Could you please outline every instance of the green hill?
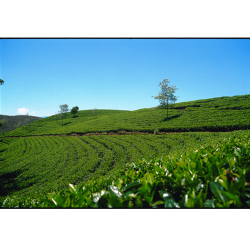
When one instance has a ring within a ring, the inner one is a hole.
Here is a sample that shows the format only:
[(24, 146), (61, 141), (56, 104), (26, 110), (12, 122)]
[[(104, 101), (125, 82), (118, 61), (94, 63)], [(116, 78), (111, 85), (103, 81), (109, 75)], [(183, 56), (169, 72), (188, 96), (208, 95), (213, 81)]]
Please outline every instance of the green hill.
[[(30, 207), (35, 206), (33, 200), (37, 198), (38, 206), (45, 206), (41, 199), (47, 197), (46, 206), (55, 206), (51, 199), (58, 200), (60, 206), (70, 206), (73, 195), (66, 199), (68, 184), (89, 186), (88, 197), (80, 206), (103, 207), (110, 203), (109, 207), (123, 206), (140, 207), (152, 207), (165, 204), (165, 207), (176, 204), (185, 207), (248, 206), (248, 193), (250, 178), (249, 158), (250, 120), (250, 95), (215, 98), (175, 104), (169, 111), (169, 120), (165, 119), (167, 110), (158, 108), (142, 109), (134, 111), (110, 110), (83, 110), (74, 115), (67, 113), (63, 120), (57, 116), (52, 116), (37, 120), (25, 126), (1, 134), (0, 143), (0, 203), (9, 197), (4, 204), (8, 207)], [(161, 167), (167, 173), (171, 167), (171, 176), (165, 177), (159, 183), (155, 181)], [(105, 205), (97, 203), (96, 194), (99, 198), (108, 191)], [(226, 182), (228, 171), (234, 176), (235, 185)], [(180, 132), (180, 133), (153, 135), (156, 128), (163, 132)], [(45, 195), (52, 192), (62, 192), (62, 197)], [(115, 199), (112, 195), (121, 187), (122, 198), (118, 195)], [(170, 192), (172, 198), (167, 200), (162, 196), (164, 192)], [(131, 198), (128, 189), (139, 188), (137, 193), (133, 192)], [(220, 199), (226, 191), (227, 198)], [(76, 192), (71, 188), (71, 193), (77, 196)], [(129, 136), (123, 131), (132, 132)], [(206, 131), (213, 131), (213, 133), (203, 133)], [(151, 188), (158, 191), (150, 192)], [(200, 198), (198, 203), (195, 195)]]
[(0, 121), (6, 119), (7, 121), (7, 126), (5, 128), (1, 128), (0, 132), (2, 133), (5, 132), (14, 130), (19, 123), (22, 123), (22, 125), (26, 125), (37, 120), (42, 119), (41, 117), (32, 116), (22, 115), (11, 116), (5, 115), (0, 115)]
[(38, 120), (30, 124), (30, 128), (24, 126), (9, 132), (2, 133), (0, 137), (11, 136), (46, 135), (61, 134), (72, 134), (77, 133), (81, 134), (101, 132), (116, 132), (120, 131), (137, 132), (145, 132), (152, 133), (157, 128), (162, 132), (177, 132), (200, 131), (229, 131), (250, 128), (250, 95), (245, 95), (241, 96), (216, 98), (194, 101), (179, 103), (169, 109), (169, 118), (167, 121), (167, 110), (156, 108), (142, 109), (134, 111), (108, 110), (97, 110), (96, 114), (93, 110), (83, 110), (78, 112), (76, 117), (68, 112), (63, 120), (63, 125), (60, 117), (54, 115), (43, 119)]

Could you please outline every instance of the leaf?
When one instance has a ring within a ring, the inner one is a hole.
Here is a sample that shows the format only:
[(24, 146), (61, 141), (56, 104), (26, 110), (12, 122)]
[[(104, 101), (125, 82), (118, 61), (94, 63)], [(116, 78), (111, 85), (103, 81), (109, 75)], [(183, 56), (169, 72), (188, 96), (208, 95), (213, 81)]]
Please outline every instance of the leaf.
[(223, 189), (223, 187), (220, 183), (216, 182), (210, 182), (210, 188), (212, 192), (215, 196), (218, 199), (222, 201), (225, 206), (226, 204), (226, 199), (224, 195), (222, 195), (220, 191), (224, 190)]
[(79, 195), (77, 191), (73, 185), (74, 184), (69, 184), (69, 188), (70, 192), (74, 194), (76, 198), (77, 196), (77, 199)]
[(69, 195), (65, 200), (63, 207), (70, 207), (71, 201)]
[(144, 199), (148, 202), (149, 205), (153, 200), (153, 197), (149, 197), (147, 196), (145, 197), (144, 195)]
[(197, 181), (198, 183), (197, 187), (196, 185), (196, 189), (197, 193), (201, 188), (204, 188), (204, 184), (199, 180)]
[(126, 186), (125, 187), (123, 190), (125, 192), (130, 190), (134, 188), (138, 188), (140, 185), (141, 187), (141, 185), (140, 181), (136, 181), (132, 183), (131, 183)]
[(47, 208), (52, 207), (56, 207), (57, 205), (57, 204), (54, 200), (53, 202), (53, 197), (52, 200), (46, 199), (42, 200), (43, 203), (44, 201), (44, 207), (49, 207)]
[(230, 193), (231, 192), (221, 191), (220, 192), (229, 198), (237, 202), (238, 205), (242, 206), (242, 204), (238, 196), (235, 195)]
[(150, 173), (146, 173), (143, 178), (145, 181), (146, 179), (146, 182), (151, 184), (152, 185), (155, 181), (154, 175)]
[(149, 189), (144, 186), (146, 185), (144, 185), (138, 189), (138, 192), (144, 197), (149, 196), (150, 192), (150, 187)]
[(166, 176), (160, 175), (155, 178), (159, 179), (158, 178), (160, 179), (161, 178), (166, 180), (171, 183), (174, 183), (175, 182), (174, 179), (168, 176)]
[(173, 200), (175, 199), (167, 199), (164, 206), (166, 208), (180, 208), (179, 204), (178, 203)]
[(161, 200), (156, 201), (153, 205), (152, 203), (152, 207), (159, 205), (161, 205), (165, 203)]
[(130, 190), (132, 191), (128, 191), (124, 193), (125, 198), (130, 198), (128, 197), (135, 198), (138, 196), (133, 192), (135, 191)]
[(215, 200), (206, 200), (206, 202), (204, 202), (204, 206), (210, 208), (215, 208)]
[(250, 201), (245, 202), (247, 203), (248, 207), (250, 207)]
[(123, 207), (123, 205), (120, 200), (117, 199), (117, 196), (113, 196), (115, 195), (111, 196), (111, 198), (110, 198), (108, 203), (110, 204), (112, 208), (121, 207)]
[(181, 184), (183, 187), (186, 183), (186, 178), (183, 178), (181, 181)]
[(110, 191), (111, 195), (114, 195), (119, 198), (123, 195), (122, 194), (119, 190), (119, 188), (115, 186), (109, 185), (108, 187)]
[(52, 200), (56, 206), (63, 207), (64, 207), (64, 203), (65, 199), (62, 195), (58, 195), (54, 194), (52, 196)]
[(184, 199), (184, 207), (194, 207), (195, 206), (194, 202), (192, 198), (189, 198), (188, 194), (187, 194), (183, 197)]
[(77, 190), (77, 191), (79, 194), (79, 196), (82, 196), (87, 194), (90, 188), (91, 187), (85, 188), (84, 184), (80, 186)]
[(237, 169), (241, 177), (243, 174), (243, 170), (238, 166), (237, 165)]
[(166, 201), (169, 199), (173, 199), (172, 195), (168, 192), (161, 190), (160, 189), (159, 193), (163, 200)]
[(216, 176), (220, 175), (219, 174), (219, 170), (218, 167), (214, 164), (212, 166), (213, 171), (213, 175)]
[(226, 177), (222, 175), (220, 175), (221, 179), (218, 179), (218, 181), (227, 191), (229, 187), (229, 185), (228, 181)]
[(207, 166), (208, 164), (207, 168), (208, 172), (210, 176), (210, 177), (214, 176), (213, 170), (210, 163), (208, 161)]
[(101, 197), (101, 194), (99, 193), (94, 193), (92, 194), (93, 198), (93, 202), (97, 203)]
[(83, 196), (82, 196), (74, 203), (74, 207), (84, 207), (86, 203), (86, 198)]
[(109, 192), (105, 190), (101, 190), (101, 194), (100, 192), (101, 196), (101, 197), (106, 198), (110, 197), (109, 196)]

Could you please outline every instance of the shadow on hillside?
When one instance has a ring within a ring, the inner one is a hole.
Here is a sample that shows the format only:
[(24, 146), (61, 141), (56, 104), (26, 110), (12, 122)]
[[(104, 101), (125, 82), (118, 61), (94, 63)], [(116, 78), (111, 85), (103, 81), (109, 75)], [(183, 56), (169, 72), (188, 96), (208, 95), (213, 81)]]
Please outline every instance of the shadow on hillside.
[(67, 125), (73, 122), (70, 122), (72, 121), (64, 123), (63, 122), (63, 126)]
[(16, 178), (19, 176), (22, 171), (20, 170), (17, 171), (15, 171), (8, 173), (0, 175), (0, 196), (6, 196), (12, 192), (12, 191), (16, 191), (24, 188), (19, 188), (19, 186), (17, 184)]
[(166, 116), (163, 120), (165, 123), (165, 121), (169, 121), (173, 119), (179, 118), (182, 114), (177, 114), (179, 115), (170, 116), (169, 115), (168, 120)]

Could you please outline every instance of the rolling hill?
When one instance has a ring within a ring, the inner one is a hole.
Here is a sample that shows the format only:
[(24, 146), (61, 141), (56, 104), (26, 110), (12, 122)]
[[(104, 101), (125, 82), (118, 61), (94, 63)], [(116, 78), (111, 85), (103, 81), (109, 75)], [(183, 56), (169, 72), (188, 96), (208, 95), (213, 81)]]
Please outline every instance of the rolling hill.
[(104, 132), (109, 133), (111, 132), (116, 133), (120, 131), (135, 132), (142, 132), (153, 133), (156, 128), (161, 132), (178, 132), (201, 131), (229, 131), (250, 128), (250, 95), (227, 97), (216, 98), (194, 101), (179, 103), (169, 109), (169, 118), (167, 121), (167, 113), (166, 109), (153, 108), (143, 109), (133, 111), (111, 110), (97, 110), (97, 113), (93, 110), (83, 110), (78, 112), (77, 117), (68, 112), (63, 120), (63, 127), (61, 118), (57, 115), (52, 116), (32, 122), (30, 128), (24, 126), (9, 132), (2, 133), (0, 137), (11, 136), (49, 135), (58, 134), (76, 134), (97, 133)]
[[(133, 111), (113, 110), (86, 110), (78, 111), (77, 115), (66, 114), (63, 120), (58, 116), (52, 116), (30, 122), (30, 127), (26, 125), (16, 129), (2, 133), (0, 137), (0, 201), (4, 207), (51, 207), (55, 206), (64, 207), (76, 206), (85, 207), (172, 207), (212, 207), (249, 206), (250, 158), (249, 132), (250, 124), (250, 95), (225, 97), (179, 103), (169, 108), (169, 119), (166, 118), (166, 109), (152, 108)], [(81, 189), (76, 190), (72, 185), (67, 193), (69, 183), (76, 185)], [(171, 199), (164, 198), (164, 192), (168, 194)], [(154, 134), (155, 129), (159, 129), (160, 135)], [(234, 182), (228, 183), (233, 178)]]
[(0, 115), (0, 121), (4, 119), (8, 120), (7, 121), (7, 126), (5, 128), (1, 128), (0, 132), (2, 133), (5, 132), (14, 130), (20, 121), (23, 124), (29, 124), (37, 120), (41, 119), (41, 117), (32, 116), (20, 115), (12, 116), (4, 115)]

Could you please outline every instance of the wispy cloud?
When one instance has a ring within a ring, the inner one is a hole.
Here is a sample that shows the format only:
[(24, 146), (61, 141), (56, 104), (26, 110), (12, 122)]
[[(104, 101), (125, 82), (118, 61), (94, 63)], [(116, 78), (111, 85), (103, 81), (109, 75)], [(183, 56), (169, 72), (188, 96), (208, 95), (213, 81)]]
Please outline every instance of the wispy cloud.
[(29, 109), (27, 109), (23, 107), (24, 108), (17, 109), (17, 112), (21, 114), (23, 114), (28, 113)]
[[(21, 109), (17, 109), (17, 112), (20, 114), (27, 114), (29, 110), (30, 109), (23, 108), (19, 108)], [(29, 113), (29, 115), (33, 115), (35, 112), (36, 111), (31, 111), (33, 112)]]

